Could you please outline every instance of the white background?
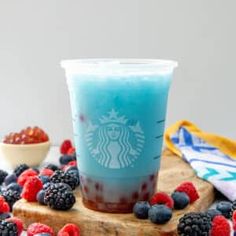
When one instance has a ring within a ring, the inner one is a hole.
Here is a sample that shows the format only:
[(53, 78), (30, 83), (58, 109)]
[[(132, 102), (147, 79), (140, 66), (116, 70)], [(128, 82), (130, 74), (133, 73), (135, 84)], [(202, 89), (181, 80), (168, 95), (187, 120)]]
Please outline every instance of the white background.
[(138, 0), (33, 0), (0, 0), (0, 137), (11, 131), (16, 131), (28, 125), (38, 125), (44, 128), (49, 134), (54, 144), (58, 144), (65, 138), (72, 137), (72, 129), (68, 94), (63, 70), (59, 66), (60, 59), (73, 58), (96, 57), (125, 57), (175, 59), (179, 62), (179, 67), (176, 72), (169, 99), (167, 126), (180, 119), (187, 119), (196, 123), (203, 129), (233, 138), (236, 137), (236, 59), (236, 0), (230, 0)]

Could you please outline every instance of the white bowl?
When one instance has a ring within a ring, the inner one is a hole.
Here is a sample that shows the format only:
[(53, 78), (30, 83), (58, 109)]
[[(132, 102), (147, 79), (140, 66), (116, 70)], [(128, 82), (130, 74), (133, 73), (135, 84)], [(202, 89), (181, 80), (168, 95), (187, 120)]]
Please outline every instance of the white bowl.
[(0, 143), (0, 149), (2, 153), (1, 157), (2, 157), (9, 163), (12, 168), (14, 168), (19, 165), (24, 163), (32, 167), (40, 165), (46, 157), (50, 147), (50, 142), (49, 141), (45, 142), (36, 144), (12, 144)]

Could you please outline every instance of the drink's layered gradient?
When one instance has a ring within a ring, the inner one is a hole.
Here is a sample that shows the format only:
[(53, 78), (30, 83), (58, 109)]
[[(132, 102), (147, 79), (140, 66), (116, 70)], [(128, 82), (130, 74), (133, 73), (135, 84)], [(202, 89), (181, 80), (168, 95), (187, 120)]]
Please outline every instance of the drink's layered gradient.
[(172, 73), (140, 75), (133, 74), (113, 75), (91, 75), (75, 73), (67, 74), (67, 80), (69, 89), (73, 120), (74, 139), (78, 158), (78, 165), (80, 173), (83, 201), (86, 207), (96, 210), (108, 212), (131, 212), (134, 204), (137, 200), (149, 200), (155, 190), (160, 163), (168, 93), (172, 77)]

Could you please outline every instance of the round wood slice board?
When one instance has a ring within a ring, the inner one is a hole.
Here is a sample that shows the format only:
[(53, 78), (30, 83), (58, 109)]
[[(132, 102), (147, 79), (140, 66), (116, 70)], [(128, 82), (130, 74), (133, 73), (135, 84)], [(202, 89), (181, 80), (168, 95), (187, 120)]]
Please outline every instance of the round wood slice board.
[(195, 211), (204, 211), (212, 204), (215, 198), (214, 189), (211, 184), (198, 178), (190, 166), (180, 158), (174, 155), (170, 151), (165, 151), (162, 157), (161, 170), (159, 174), (158, 191), (162, 191), (170, 193), (183, 181), (190, 181), (194, 183), (200, 195), (200, 199), (199, 199), (184, 210), (174, 210), (172, 219), (167, 224), (161, 225), (152, 224), (149, 220), (140, 220), (135, 218), (133, 214), (117, 214), (103, 213), (90, 210), (83, 206), (79, 191), (76, 192), (77, 202), (71, 210), (65, 212), (52, 210), (46, 206), (42, 206), (36, 203), (29, 203), (22, 199), (15, 204), (13, 210), (14, 216), (21, 218), (24, 222), (25, 229), (30, 224), (34, 222), (39, 222), (44, 223), (52, 227), (56, 232), (67, 223), (75, 223), (81, 228), (81, 236), (152, 236), (168, 236), (177, 235), (177, 226), (179, 218), (188, 212)]

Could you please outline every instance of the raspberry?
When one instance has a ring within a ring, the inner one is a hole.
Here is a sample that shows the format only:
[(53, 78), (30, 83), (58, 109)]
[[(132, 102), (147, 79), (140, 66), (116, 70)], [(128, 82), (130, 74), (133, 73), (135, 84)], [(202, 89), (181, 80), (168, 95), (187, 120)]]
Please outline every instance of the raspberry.
[(71, 166), (77, 166), (77, 161), (71, 161), (66, 165)]
[(40, 173), (41, 176), (48, 176), (49, 177), (53, 175), (54, 171), (50, 169), (45, 168), (41, 170)]
[(150, 202), (151, 205), (160, 204), (164, 204), (168, 207), (172, 209), (174, 205), (174, 202), (172, 198), (167, 194), (163, 192), (159, 192), (155, 194), (154, 194), (151, 199)]
[(72, 147), (70, 148), (69, 148), (66, 154), (71, 155), (75, 153), (75, 149), (76, 148)]
[(0, 213), (6, 213), (10, 212), (10, 208), (8, 204), (5, 200), (3, 196), (0, 196)]
[(74, 224), (67, 224), (59, 231), (57, 236), (80, 236), (80, 230), (78, 226)]
[(184, 192), (188, 195), (190, 199), (190, 203), (192, 203), (196, 201), (199, 197), (199, 195), (195, 187), (192, 182), (184, 182), (178, 186), (175, 190), (176, 191), (180, 192)]
[(21, 235), (21, 234), (23, 230), (23, 224), (22, 220), (16, 217), (12, 217), (7, 219), (4, 221), (15, 223), (15, 224), (17, 227), (18, 236)]
[(235, 232), (236, 230), (236, 211), (234, 211), (232, 216), (233, 228)]
[(224, 216), (218, 215), (219, 216), (215, 216), (212, 222), (211, 234), (209, 235), (214, 236), (230, 236), (230, 231), (231, 231), (229, 222), (227, 220)]
[(42, 181), (36, 176), (32, 176), (34, 177), (30, 177), (25, 184), (22, 191), (21, 197), (27, 200), (27, 201), (32, 202), (36, 201), (36, 198), (37, 194), (43, 187)]
[(38, 175), (37, 172), (32, 169), (28, 169), (26, 170), (19, 176), (17, 181), (19, 185), (23, 187), (25, 183), (29, 177), (36, 176)]
[(27, 236), (34, 236), (35, 234), (46, 233), (47, 233), (52, 236), (54, 235), (53, 229), (50, 227), (44, 224), (38, 223), (34, 223), (30, 225), (27, 230)]
[(64, 140), (60, 147), (60, 153), (63, 154), (67, 154), (68, 150), (72, 147), (72, 144), (70, 140)]

